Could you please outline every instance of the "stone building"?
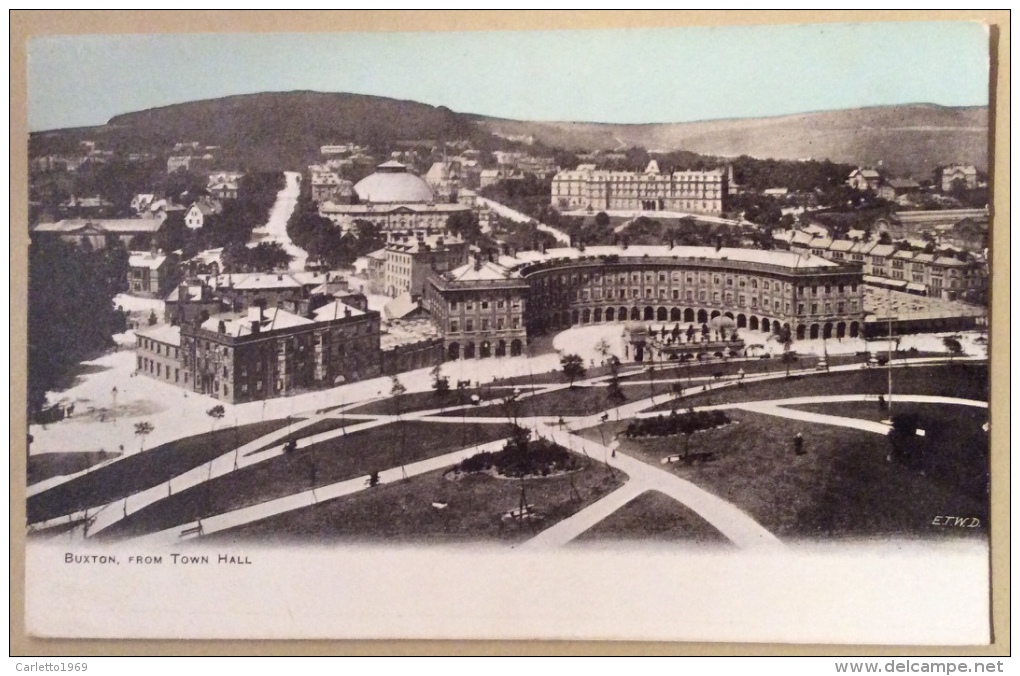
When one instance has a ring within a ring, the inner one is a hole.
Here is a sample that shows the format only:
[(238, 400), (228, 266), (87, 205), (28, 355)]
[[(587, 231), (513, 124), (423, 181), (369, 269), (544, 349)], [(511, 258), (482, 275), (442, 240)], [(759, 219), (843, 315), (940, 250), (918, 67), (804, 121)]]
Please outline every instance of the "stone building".
[[(214, 398), (233, 403), (277, 397), (377, 376), (381, 373), (379, 313), (356, 310), (335, 300), (303, 316), (280, 309), (253, 307), (244, 312), (214, 315), (205, 320), (140, 333), (137, 350), (139, 372)], [(168, 375), (168, 369), (174, 369), (173, 380)]]
[(653, 159), (643, 173), (597, 170), (593, 164), (581, 165), (576, 169), (557, 173), (552, 179), (551, 202), (554, 207), (565, 210), (585, 209), (595, 211), (625, 210), (630, 211), (668, 211), (716, 214), (723, 212), (726, 207), (728, 174), (724, 170), (698, 171), (678, 171), (667, 174), (661, 173), (657, 163)]
[(471, 208), (462, 204), (438, 202), (435, 193), (423, 179), (409, 172), (407, 166), (399, 162), (391, 161), (378, 166), (376, 171), (355, 184), (353, 189), (357, 199), (357, 204), (346, 204), (327, 201), (320, 204), (319, 214), (332, 221), (345, 231), (351, 227), (355, 220), (367, 220), (377, 225), (385, 232), (419, 230), (441, 230), (445, 228), (447, 220), (453, 214), (470, 213)]
[(449, 360), (523, 355), (527, 342), (525, 323), (526, 298), (528, 291), (528, 282), (496, 262), (477, 260), (445, 273), (434, 273), (429, 277), (425, 292), (424, 303), (444, 339), (446, 354)]
[(381, 267), (376, 267), (370, 271), (370, 280), (374, 292), (395, 297), (403, 293), (421, 294), (425, 286), (426, 279), (431, 271), (445, 272), (459, 267), (468, 261), (468, 243), (450, 235), (427, 235), (420, 231), (411, 236), (404, 235), (399, 238), (392, 238), (383, 250), (385, 257)]

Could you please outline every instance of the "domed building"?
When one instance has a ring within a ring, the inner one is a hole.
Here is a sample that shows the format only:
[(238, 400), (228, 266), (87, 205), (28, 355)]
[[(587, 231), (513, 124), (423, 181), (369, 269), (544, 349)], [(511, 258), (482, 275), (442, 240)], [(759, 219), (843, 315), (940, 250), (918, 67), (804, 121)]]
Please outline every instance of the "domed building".
[(385, 231), (442, 231), (450, 215), (471, 211), (470, 207), (462, 204), (437, 202), (434, 192), (422, 178), (410, 172), (407, 166), (395, 161), (389, 161), (378, 166), (376, 171), (354, 185), (354, 192), (358, 199), (358, 204), (337, 204), (331, 201), (322, 202), (319, 209), (320, 215), (329, 219), (346, 231), (357, 220), (368, 220), (378, 225)]
[(435, 196), (432, 190), (423, 179), (409, 172), (407, 165), (394, 161), (390, 161), (378, 166), (376, 171), (355, 184), (354, 189), (360, 201), (366, 203), (384, 204), (391, 203), (430, 203), (435, 201)]

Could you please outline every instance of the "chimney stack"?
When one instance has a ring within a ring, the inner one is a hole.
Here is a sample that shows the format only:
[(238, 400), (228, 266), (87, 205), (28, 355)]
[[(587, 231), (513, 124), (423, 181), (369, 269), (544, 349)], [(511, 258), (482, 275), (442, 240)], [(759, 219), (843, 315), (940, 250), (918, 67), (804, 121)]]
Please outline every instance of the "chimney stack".
[(218, 323), (218, 333), (223, 334), (227, 333), (226, 332), (226, 324), (224, 320), (220, 320)]

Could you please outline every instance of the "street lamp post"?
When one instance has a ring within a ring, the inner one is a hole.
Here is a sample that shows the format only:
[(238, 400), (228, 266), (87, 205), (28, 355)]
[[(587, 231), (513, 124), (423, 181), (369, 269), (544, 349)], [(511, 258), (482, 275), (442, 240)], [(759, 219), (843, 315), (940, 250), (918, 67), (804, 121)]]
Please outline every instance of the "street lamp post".
[(891, 287), (888, 291), (887, 313), (888, 319), (887, 370), (888, 392), (887, 405), (887, 409), (891, 414), (893, 384), (892, 386), (892, 356), (893, 334), (892, 308)]

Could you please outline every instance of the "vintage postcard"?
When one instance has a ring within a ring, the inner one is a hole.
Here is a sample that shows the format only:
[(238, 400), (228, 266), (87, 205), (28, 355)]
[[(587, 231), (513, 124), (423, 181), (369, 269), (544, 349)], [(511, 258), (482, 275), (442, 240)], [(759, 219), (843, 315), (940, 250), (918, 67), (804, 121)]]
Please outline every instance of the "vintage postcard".
[(28, 221), (28, 303), (26, 625), (30, 636), (56, 638), (338, 638), (555, 639), (977, 645), (990, 642), (990, 302), (992, 210), (989, 128), (990, 32), (981, 22), (916, 22), (543, 31), (278, 33), (39, 36), (28, 42)]

